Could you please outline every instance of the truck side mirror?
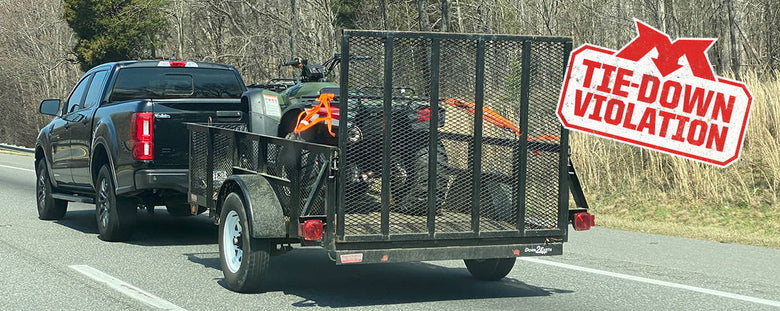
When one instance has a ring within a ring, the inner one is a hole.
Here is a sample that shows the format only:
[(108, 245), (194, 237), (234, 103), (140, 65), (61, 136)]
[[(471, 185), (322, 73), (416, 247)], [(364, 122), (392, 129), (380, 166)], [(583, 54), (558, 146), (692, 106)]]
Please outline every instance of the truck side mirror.
[(55, 116), (59, 114), (61, 101), (58, 99), (47, 99), (42, 101), (39, 107), (39, 113), (43, 114)]

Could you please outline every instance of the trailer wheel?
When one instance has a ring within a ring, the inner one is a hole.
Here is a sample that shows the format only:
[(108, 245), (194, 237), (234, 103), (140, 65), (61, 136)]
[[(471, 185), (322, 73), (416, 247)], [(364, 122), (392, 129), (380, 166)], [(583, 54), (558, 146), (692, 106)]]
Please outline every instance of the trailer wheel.
[(230, 289), (237, 292), (256, 292), (260, 290), (264, 277), (269, 267), (271, 245), (268, 241), (252, 238), (249, 231), (248, 220), (242, 199), (235, 193), (230, 193), (224, 201), (220, 217), (219, 240), (220, 257), (221, 265), (225, 281)]
[(489, 281), (496, 281), (505, 277), (512, 269), (517, 258), (511, 258), (476, 259), (465, 259), (464, 261), (467, 268), (472, 275), (474, 277), (480, 280)]
[(63, 218), (66, 212), (68, 201), (56, 199), (52, 197), (52, 188), (47, 169), (45, 159), (41, 159), (36, 166), (37, 180), (36, 186), (37, 208), (40, 220), (57, 220)]
[[(422, 148), (411, 157), (405, 161), (404, 165), (393, 171), (394, 176), (391, 186), (391, 191), (394, 198), (401, 205), (396, 209), (400, 212), (412, 215), (427, 215), (428, 175), (428, 161), (429, 153), (428, 148)], [(447, 154), (444, 146), (439, 144), (437, 148), (437, 165), (436, 211), (438, 211), (444, 201), (448, 189), (447, 164)]]
[(111, 174), (107, 165), (103, 165), (99, 172), (96, 185), (96, 213), (97, 225), (99, 232), (99, 237), (106, 241), (122, 241), (127, 239), (131, 236), (134, 229), (137, 213), (137, 206), (134, 200), (116, 196), (114, 183)]

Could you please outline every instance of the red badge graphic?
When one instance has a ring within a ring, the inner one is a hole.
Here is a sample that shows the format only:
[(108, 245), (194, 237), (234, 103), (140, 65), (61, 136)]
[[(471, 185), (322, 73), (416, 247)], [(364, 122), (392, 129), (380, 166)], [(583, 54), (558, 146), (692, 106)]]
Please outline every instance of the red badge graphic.
[(726, 167), (738, 159), (748, 122), (752, 96), (744, 83), (715, 76), (706, 52), (716, 39), (684, 38), (673, 40), (667, 35), (638, 20), (636, 24), (638, 36), (617, 52), (609, 49), (586, 44), (574, 50), (571, 54), (557, 113), (563, 125), (567, 128), (719, 166)]

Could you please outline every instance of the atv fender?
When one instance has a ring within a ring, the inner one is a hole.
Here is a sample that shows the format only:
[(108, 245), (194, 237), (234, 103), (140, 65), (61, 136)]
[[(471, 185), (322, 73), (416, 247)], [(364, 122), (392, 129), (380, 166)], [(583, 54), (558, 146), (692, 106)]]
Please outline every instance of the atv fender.
[(246, 92), (242, 95), (242, 104), (249, 106), (250, 116), (249, 131), (255, 133), (276, 136), (282, 113), (280, 105), (281, 98), (280, 94), (266, 90), (260, 89), (253, 89)]
[(262, 175), (231, 175), (223, 184), (220, 191), (219, 202), (218, 206), (221, 208), (222, 201), (231, 192), (236, 192), (241, 196), (245, 206), (250, 228), (250, 233), (253, 238), (287, 238), (285, 218), (280, 202), (270, 183)]

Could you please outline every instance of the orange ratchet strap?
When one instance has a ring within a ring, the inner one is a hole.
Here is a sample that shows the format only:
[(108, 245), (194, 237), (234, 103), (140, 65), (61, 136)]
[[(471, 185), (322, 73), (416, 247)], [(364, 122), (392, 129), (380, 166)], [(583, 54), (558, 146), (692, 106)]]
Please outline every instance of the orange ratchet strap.
[[(297, 124), (294, 133), (298, 134), (308, 129), (321, 122), (327, 122), (327, 127), (330, 135), (334, 137), (337, 135), (332, 130), (333, 116), (330, 103), (336, 96), (332, 93), (323, 93), (316, 99), (320, 103), (312, 108), (304, 111), (299, 114)], [(318, 113), (323, 106), (325, 111), (327, 111), (327, 115), (323, 117)]]
[[(513, 131), (518, 138), (521, 132), (519, 128), (506, 118), (491, 109), (487, 107), (483, 107), (483, 120), (484, 120), (501, 128)], [(454, 107), (466, 110), (470, 115), (474, 116), (476, 112), (476, 104), (453, 98), (444, 98), (443, 102)], [(545, 135), (535, 137), (529, 137), (527, 141), (542, 140), (558, 140), (558, 136)]]

